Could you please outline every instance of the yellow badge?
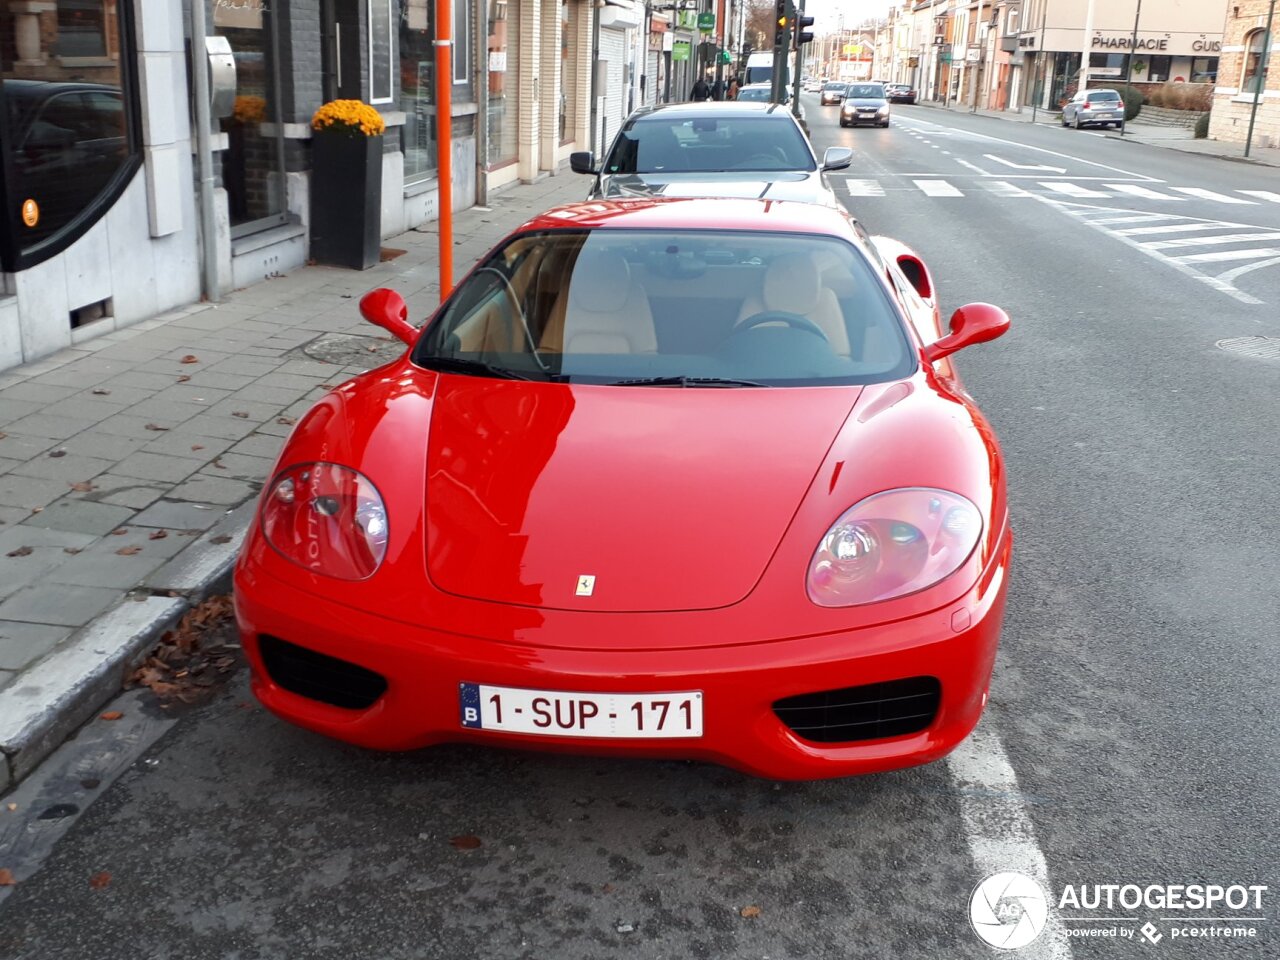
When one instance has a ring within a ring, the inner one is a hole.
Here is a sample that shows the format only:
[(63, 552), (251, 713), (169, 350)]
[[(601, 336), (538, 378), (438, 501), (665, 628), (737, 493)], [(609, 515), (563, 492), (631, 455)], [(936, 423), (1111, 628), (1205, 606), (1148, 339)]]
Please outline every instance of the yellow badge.
[(40, 215), (39, 207), (37, 203), (34, 199), (28, 198), (23, 202), (21, 210), (23, 223), (29, 228), (34, 227), (38, 224)]

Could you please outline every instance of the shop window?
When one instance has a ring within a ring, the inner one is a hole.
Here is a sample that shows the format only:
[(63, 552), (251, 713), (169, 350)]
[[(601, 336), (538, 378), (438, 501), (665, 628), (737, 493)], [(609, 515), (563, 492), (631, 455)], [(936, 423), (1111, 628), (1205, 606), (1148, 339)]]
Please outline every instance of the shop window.
[(85, 232), (117, 198), (140, 162), (132, 58), (125, 52), (132, 48), (128, 5), (112, 0), (67, 0), (36, 4), (14, 0), (0, 0), (0, 122), (3, 145), (3, 200), (5, 215), (0, 222), (0, 242), (5, 270), (20, 270), (59, 252)]
[(1153, 56), (1146, 58), (1146, 65), (1140, 55), (1134, 66), (1134, 78), (1139, 81), (1154, 82), (1165, 82), (1169, 80), (1172, 68), (1173, 56)]
[(1242, 93), (1260, 93), (1262, 89), (1263, 71), (1263, 47), (1266, 31), (1259, 28), (1246, 35), (1245, 44), (1246, 53), (1243, 66), (1240, 88)]
[(437, 145), (434, 79), (434, 40), (433, 6), (429, 0), (400, 0), (400, 108), (407, 116), (401, 132), (405, 180), (409, 182), (425, 179), (434, 175), (437, 165)]
[(1216, 83), (1218, 71), (1219, 58), (1215, 57), (1193, 59), (1190, 78), (1191, 82), (1204, 83)]
[(488, 49), (488, 95), (487, 162), (493, 168), (517, 160), (517, 142), (519, 103), (519, 66), (520, 0), (493, 0), (490, 10)]

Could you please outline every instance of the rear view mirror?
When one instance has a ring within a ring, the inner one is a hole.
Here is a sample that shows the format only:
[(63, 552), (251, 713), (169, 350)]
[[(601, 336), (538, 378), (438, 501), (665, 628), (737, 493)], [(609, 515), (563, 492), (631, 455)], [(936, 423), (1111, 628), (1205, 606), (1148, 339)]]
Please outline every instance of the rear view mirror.
[(957, 309), (950, 319), (950, 334), (924, 347), (923, 351), (926, 362), (932, 363), (972, 344), (994, 340), (1009, 330), (1010, 320), (1005, 311), (993, 305), (984, 303), (971, 303)]
[(570, 167), (573, 172), (584, 174), (595, 174), (599, 171), (595, 170), (593, 153), (589, 151), (575, 151), (570, 154)]
[(358, 304), (363, 317), (369, 322), (384, 328), (406, 344), (413, 345), (419, 331), (407, 319), (407, 306), (403, 298), (396, 292), (387, 288), (377, 288), (364, 296)]
[(853, 150), (848, 147), (835, 146), (827, 148), (824, 154), (822, 165), (823, 171), (828, 171), (844, 169), (850, 166), (853, 156)]

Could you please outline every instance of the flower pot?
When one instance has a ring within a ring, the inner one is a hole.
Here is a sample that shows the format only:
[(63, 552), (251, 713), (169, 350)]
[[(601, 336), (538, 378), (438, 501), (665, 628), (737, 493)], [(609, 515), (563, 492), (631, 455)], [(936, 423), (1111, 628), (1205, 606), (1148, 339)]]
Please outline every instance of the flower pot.
[(383, 137), (332, 131), (318, 131), (312, 137), (312, 169), (310, 191), (310, 257), (317, 263), (365, 270), (379, 262), (381, 234), (381, 193)]

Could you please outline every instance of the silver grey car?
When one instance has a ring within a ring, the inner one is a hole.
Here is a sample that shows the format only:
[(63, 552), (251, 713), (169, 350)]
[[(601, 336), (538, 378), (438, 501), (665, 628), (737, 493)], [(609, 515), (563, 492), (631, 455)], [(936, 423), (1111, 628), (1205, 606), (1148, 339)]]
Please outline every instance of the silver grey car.
[(886, 127), (890, 126), (890, 112), (889, 103), (884, 85), (880, 83), (864, 82), (855, 82), (848, 85), (839, 118), (841, 127), (852, 126), (863, 123)]
[(1120, 93), (1112, 89), (1088, 89), (1077, 93), (1064, 105), (1061, 121), (1063, 127), (1072, 126), (1077, 129), (1092, 125), (1104, 127), (1113, 126), (1123, 130), (1125, 114), (1125, 103)]

